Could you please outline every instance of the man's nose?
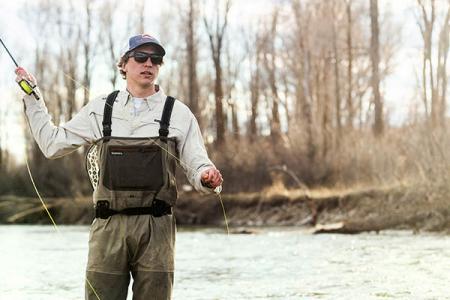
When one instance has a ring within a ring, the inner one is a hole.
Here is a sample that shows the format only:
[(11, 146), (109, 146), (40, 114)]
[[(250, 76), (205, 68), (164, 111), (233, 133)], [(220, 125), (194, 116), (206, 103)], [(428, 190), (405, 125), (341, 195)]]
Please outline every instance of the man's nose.
[(144, 65), (149, 66), (153, 66), (152, 61), (151, 63), (151, 59), (152, 58), (148, 57), (144, 64)]

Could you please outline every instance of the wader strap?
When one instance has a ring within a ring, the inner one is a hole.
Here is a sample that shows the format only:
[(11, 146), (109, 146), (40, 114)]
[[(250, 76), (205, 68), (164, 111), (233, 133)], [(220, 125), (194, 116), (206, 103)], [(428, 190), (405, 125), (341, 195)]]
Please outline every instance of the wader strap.
[(108, 95), (104, 108), (104, 114), (102, 123), (103, 127), (103, 137), (107, 137), (111, 136), (111, 124), (112, 111), (115, 100), (116, 99), (119, 92), (117, 89), (116, 91), (115, 91)]
[(170, 124), (170, 120), (174, 103), (175, 100), (176, 99), (170, 96), (167, 96), (164, 107), (162, 115), (160, 122), (160, 126), (159, 133), (160, 138), (163, 137), (163, 140), (168, 137), (169, 131), (168, 129)]
[(104, 200), (100, 200), (102, 201), (98, 201), (95, 207), (95, 218), (107, 219), (111, 216), (118, 214), (129, 215), (151, 215), (155, 217), (160, 217), (166, 215), (172, 214), (172, 207), (163, 201), (159, 200), (154, 200), (152, 206), (148, 207), (133, 207), (127, 208), (120, 210), (114, 210), (109, 208), (109, 202)]
[[(112, 111), (114, 103), (119, 91), (114, 91), (107, 97), (104, 109), (104, 114), (102, 123), (103, 127), (103, 137), (107, 137), (111, 136), (111, 123)], [(169, 132), (168, 128), (170, 124), (170, 120), (175, 100), (176, 99), (170, 96), (167, 96), (163, 111), (162, 117), (161, 117), (159, 133), (160, 137), (167, 137)]]

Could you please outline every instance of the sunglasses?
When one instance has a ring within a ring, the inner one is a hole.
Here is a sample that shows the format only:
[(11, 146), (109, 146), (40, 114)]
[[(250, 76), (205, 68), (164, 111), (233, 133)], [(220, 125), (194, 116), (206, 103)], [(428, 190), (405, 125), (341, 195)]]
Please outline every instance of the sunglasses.
[(150, 58), (151, 62), (156, 65), (161, 65), (163, 61), (163, 56), (156, 54), (151, 54), (144, 52), (135, 52), (131, 54), (130, 53), (129, 57), (133, 57), (136, 62), (139, 63), (143, 63), (147, 62), (148, 58)]

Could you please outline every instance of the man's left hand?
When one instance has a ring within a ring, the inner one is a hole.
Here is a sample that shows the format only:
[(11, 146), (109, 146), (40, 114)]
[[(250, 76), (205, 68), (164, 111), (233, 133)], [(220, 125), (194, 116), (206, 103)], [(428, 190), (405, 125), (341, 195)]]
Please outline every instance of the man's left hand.
[(215, 168), (211, 168), (202, 172), (201, 181), (203, 185), (208, 187), (214, 189), (222, 184), (223, 180), (222, 176), (219, 170)]

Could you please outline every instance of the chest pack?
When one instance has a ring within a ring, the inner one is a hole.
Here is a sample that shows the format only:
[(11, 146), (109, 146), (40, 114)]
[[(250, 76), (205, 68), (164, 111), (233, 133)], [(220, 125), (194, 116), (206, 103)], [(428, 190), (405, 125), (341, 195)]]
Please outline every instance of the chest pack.
[(112, 116), (113, 106), (119, 91), (115, 91), (108, 96), (105, 103), (102, 125), (103, 129), (103, 137), (95, 142), (88, 152), (87, 159), (88, 172), (94, 191), (94, 202), (96, 210), (96, 217), (107, 218), (116, 214), (132, 215), (149, 214), (156, 216), (170, 214), (178, 196), (175, 178), (175, 174), (178, 157), (176, 143), (176, 139), (168, 137), (171, 114), (175, 99), (169, 96), (166, 98), (158, 132), (158, 136), (141, 137), (137, 138), (131, 137), (119, 137), (112, 135)]

